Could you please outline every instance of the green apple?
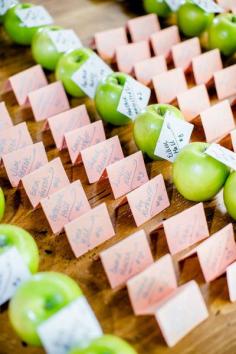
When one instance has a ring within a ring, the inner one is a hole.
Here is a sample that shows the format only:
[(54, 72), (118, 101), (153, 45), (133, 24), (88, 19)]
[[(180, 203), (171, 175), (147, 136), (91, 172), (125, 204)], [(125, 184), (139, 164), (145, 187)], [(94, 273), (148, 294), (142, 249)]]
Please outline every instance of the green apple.
[(183, 148), (178, 155), (173, 165), (173, 181), (180, 194), (189, 200), (197, 202), (202, 202), (213, 198), (221, 189), (225, 183), (230, 171), (228, 167), (205, 153), (206, 149), (209, 147), (209, 143), (199, 142), (194, 142)]
[(165, 17), (169, 16), (172, 12), (170, 8), (167, 4), (165, 0), (143, 0), (143, 4), (144, 8), (147, 13), (154, 13), (158, 15), (160, 17)]
[(209, 46), (212, 50), (214, 48), (218, 48), (222, 53), (227, 56), (234, 54), (236, 50), (236, 15), (227, 13), (229, 14), (223, 14), (216, 16), (211, 25), (208, 32), (209, 36)]
[(131, 122), (131, 119), (123, 114), (117, 111), (117, 107), (118, 107), (123, 88), (129, 75), (120, 72), (116, 72), (109, 75), (100, 82), (97, 87), (95, 97), (95, 105), (97, 110), (99, 114), (103, 120), (117, 126), (127, 124)]
[(9, 9), (19, 3), (19, 1), (17, 0), (3, 0), (2, 3), (2, 8), (0, 8), (0, 23), (3, 23), (5, 16), (8, 10)]
[(87, 348), (83, 349), (74, 349), (68, 354), (137, 354), (137, 352), (126, 342), (120, 338), (112, 335), (105, 335), (101, 337), (92, 341), (90, 345)]
[(198, 36), (208, 28), (208, 27), (211, 23), (214, 17), (214, 14), (206, 12), (197, 5), (191, 2), (192, 1), (187, 1), (182, 5), (180, 6), (177, 12), (177, 22), (180, 30), (185, 36), (190, 37)]
[(236, 172), (232, 172), (228, 178), (225, 184), (224, 189), (224, 202), (227, 210), (231, 217), (235, 220), (236, 220)]
[(64, 86), (67, 93), (74, 97), (85, 97), (86, 95), (75, 83), (72, 79), (73, 74), (95, 53), (91, 49), (87, 48), (78, 48), (80, 49), (75, 49), (68, 52), (62, 55), (57, 64), (56, 69), (56, 79), (62, 81)]
[(37, 245), (32, 236), (25, 230), (19, 227), (13, 225), (7, 224), (0, 224), (0, 255), (10, 248), (15, 246), (22, 257), (29, 269), (31, 273), (36, 273), (38, 269), (39, 261), (39, 254)]
[(5, 198), (2, 188), (0, 188), (0, 221), (1, 221), (4, 215), (5, 211)]
[(37, 333), (37, 329), (39, 325), (67, 305), (83, 294), (76, 282), (69, 277), (61, 273), (53, 272), (42, 272), (34, 275), (27, 281), (20, 285), (10, 302), (9, 311), (9, 315), (11, 323), (16, 332), (23, 341), (31, 345), (39, 346), (41, 343), (40, 339)]
[(160, 160), (160, 158), (154, 154), (154, 153), (164, 120), (165, 114), (170, 111), (176, 118), (180, 119), (184, 119), (182, 114), (176, 107), (166, 104), (154, 104), (148, 106), (145, 111), (139, 114), (135, 119), (133, 132), (134, 134), (134, 139), (137, 146), (140, 150), (148, 155), (151, 159), (156, 160)]

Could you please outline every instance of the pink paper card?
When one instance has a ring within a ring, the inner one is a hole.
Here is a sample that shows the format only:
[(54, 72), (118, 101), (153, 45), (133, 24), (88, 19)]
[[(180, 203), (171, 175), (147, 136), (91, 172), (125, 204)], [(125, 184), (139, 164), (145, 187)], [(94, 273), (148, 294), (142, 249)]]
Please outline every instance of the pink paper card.
[(45, 215), (53, 232), (53, 233), (57, 234), (61, 232), (66, 224), (77, 218), (90, 210), (91, 208), (81, 183), (79, 180), (77, 180), (54, 193), (49, 196), (41, 201), (41, 205)]
[(188, 88), (187, 83), (184, 72), (182, 68), (176, 68), (178, 69), (173, 69), (163, 73), (156, 75), (153, 79), (153, 83), (157, 99), (159, 103), (172, 103), (176, 98), (179, 94), (187, 90)]
[(171, 254), (175, 254), (193, 245), (209, 236), (208, 226), (204, 210), (204, 207), (202, 203), (198, 203), (192, 207), (187, 209), (182, 212), (163, 221), (163, 225), (168, 246)]
[(227, 281), (228, 288), (230, 301), (233, 302), (235, 302), (236, 300), (236, 281), (235, 283), (236, 275), (236, 262), (233, 263), (227, 267), (226, 271)]
[(27, 175), (22, 178), (22, 183), (26, 193), (31, 203), (34, 208), (38, 206), (42, 199), (46, 198), (50, 195), (63, 188), (70, 183), (61, 161), (60, 158), (56, 158), (35, 171)]
[(108, 166), (106, 170), (108, 177), (115, 199), (125, 195), (145, 183), (149, 180), (146, 169), (142, 153), (143, 152), (139, 151), (135, 153), (112, 164), (112, 165)]
[(221, 102), (200, 113), (200, 115), (207, 142), (212, 142), (220, 139), (231, 132), (234, 128), (235, 130), (235, 125), (233, 113), (228, 100), (225, 100)]
[(217, 2), (224, 10), (229, 11), (233, 11), (236, 7), (235, 0), (217, 0)]
[(231, 131), (230, 135), (231, 133), (231, 139), (233, 147), (234, 152), (236, 152), (236, 129), (232, 131)]
[(43, 143), (39, 141), (39, 143), (29, 145), (17, 150), (7, 154), (2, 157), (3, 163), (10, 182), (13, 187), (17, 187), (24, 176), (36, 170), (47, 163), (48, 163), (47, 155)]
[(123, 152), (120, 143), (118, 136), (115, 136), (111, 138), (89, 147), (81, 151), (81, 157), (85, 168), (89, 183), (94, 183), (99, 181), (108, 166), (124, 158)]
[(128, 45), (123, 45), (116, 48), (116, 54), (118, 69), (119, 71), (124, 72), (128, 74), (131, 74), (134, 68), (134, 65), (138, 62), (142, 61), (151, 57), (150, 47), (148, 41), (141, 41), (141, 42), (126, 44)]
[(204, 84), (209, 84), (213, 78), (215, 72), (222, 70), (223, 66), (221, 57), (219, 49), (215, 49), (206, 52), (192, 59), (192, 68), (194, 76), (195, 81), (197, 85)]
[(127, 25), (128, 30), (130, 34), (132, 42), (137, 42), (147, 40), (149, 40), (151, 35), (156, 32), (160, 31), (160, 25), (158, 19), (158, 17), (154, 14), (149, 14), (147, 15), (141, 16), (128, 20)]
[(65, 229), (68, 240), (74, 253), (77, 258), (81, 256), (91, 250), (100, 245), (115, 235), (115, 233), (108, 211), (105, 203), (102, 203), (81, 216), (73, 221), (65, 225)]
[(99, 55), (102, 59), (111, 62), (115, 59), (115, 52), (117, 47), (128, 44), (128, 41), (126, 32), (125, 28), (121, 27), (122, 28), (118, 28), (105, 31), (96, 33), (95, 36), (95, 45)]
[(93, 123), (74, 130), (69, 132), (65, 134), (65, 141), (70, 157), (72, 164), (76, 163), (81, 162), (81, 157), (80, 155), (82, 150), (106, 140), (106, 138), (103, 124), (101, 120), (100, 120)]
[(66, 147), (65, 140), (64, 142), (65, 133), (69, 132), (86, 125), (90, 124), (90, 119), (88, 115), (87, 110), (85, 105), (81, 105), (64, 112), (56, 115), (48, 119), (47, 123), (50, 129), (55, 142), (57, 149), (61, 150)]
[(221, 100), (228, 98), (232, 98), (231, 97), (236, 95), (236, 84), (235, 80), (236, 74), (236, 64), (226, 68), (215, 73), (214, 74), (214, 80), (218, 99)]
[(23, 105), (26, 104), (28, 97), (29, 93), (36, 90), (44, 87), (48, 85), (47, 79), (45, 75), (41, 66), (39, 65), (35, 65), (35, 66), (14, 75), (10, 77), (6, 83), (6, 90), (10, 89), (13, 91), (17, 101), (19, 105)]
[(161, 303), (156, 311), (155, 316), (164, 338), (168, 346), (172, 347), (184, 337), (197, 326), (209, 317), (208, 312), (205, 302), (198, 285), (195, 281), (190, 281), (177, 289), (177, 290)]
[(108, 279), (110, 284), (113, 289), (117, 287), (122, 286), (132, 277), (145, 269), (153, 263), (153, 257), (150, 248), (149, 242), (144, 230), (142, 230), (135, 233), (111, 247), (100, 254), (101, 260)]
[(20, 149), (28, 145), (34, 144), (33, 143), (33, 142), (25, 122), (24, 122), (8, 128), (1, 131), (0, 132), (0, 161), (4, 155)]
[(186, 120), (190, 122), (194, 119), (199, 116), (200, 113), (204, 111), (210, 107), (210, 101), (209, 97), (208, 92), (205, 85), (198, 85), (200, 86), (195, 86), (192, 88), (184, 92), (180, 93), (177, 97), (178, 105)]
[(172, 56), (174, 64), (176, 68), (181, 68), (185, 71), (189, 70), (191, 67), (193, 58), (200, 55), (201, 53), (201, 49), (200, 42), (198, 37), (193, 37), (195, 38), (192, 38), (176, 44), (172, 47)]
[(0, 102), (0, 130), (3, 130), (12, 127), (13, 125), (11, 118), (6, 107), (5, 102)]
[(67, 96), (61, 82), (58, 81), (32, 92), (28, 95), (32, 110), (36, 121), (40, 121), (48, 118), (57, 114), (65, 111), (70, 108)]
[(135, 314), (138, 315), (146, 315), (155, 313), (155, 310), (159, 302), (164, 299), (170, 294), (177, 288), (177, 281), (173, 263), (171, 256), (167, 254), (151, 265), (142, 272), (128, 280), (127, 285), (130, 300)]
[(161, 55), (162, 55), (166, 58), (168, 58), (169, 57), (171, 53), (171, 49), (175, 44), (180, 43), (180, 38), (179, 31), (177, 26), (171, 26), (162, 30), (151, 35), (151, 44), (154, 52), (156, 56)]
[(164, 56), (160, 55), (160, 56), (153, 57), (139, 62), (134, 65), (134, 70), (136, 78), (138, 81), (147, 86), (151, 84), (153, 77), (160, 73), (165, 72), (168, 70), (166, 60)]
[(170, 204), (166, 189), (164, 180), (162, 175), (160, 174), (149, 181), (135, 190), (127, 194), (127, 200), (133, 216), (137, 226), (141, 225), (155, 216), (168, 207)]

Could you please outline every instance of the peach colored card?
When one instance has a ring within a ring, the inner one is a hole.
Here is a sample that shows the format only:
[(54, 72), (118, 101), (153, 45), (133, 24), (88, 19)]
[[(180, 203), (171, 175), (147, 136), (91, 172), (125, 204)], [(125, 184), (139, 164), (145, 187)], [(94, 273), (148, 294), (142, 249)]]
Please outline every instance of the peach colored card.
[(204, 207), (202, 203), (199, 203), (189, 208), (180, 213), (169, 218), (167, 220), (163, 221), (163, 225), (168, 246), (171, 254), (175, 254), (187, 248), (204, 239), (209, 236), (208, 226), (204, 210)]
[(79, 179), (54, 193), (49, 196), (41, 201), (41, 205), (44, 212), (52, 230), (55, 234), (59, 233), (63, 230), (64, 226), (80, 216), (85, 213), (89, 211), (91, 208), (83, 188)]
[(23, 177), (28, 174), (36, 170), (48, 162), (46, 151), (44, 146), (42, 142), (37, 142), (39, 143), (29, 145), (17, 150), (7, 154), (2, 157), (3, 163), (10, 182), (13, 187), (17, 187)]
[(36, 121), (40, 121), (48, 118), (57, 114), (65, 111), (70, 108), (68, 99), (64, 89), (61, 82), (58, 81), (39, 89), (32, 92), (28, 95), (32, 110)]
[(10, 127), (12, 127), (13, 124), (10, 116), (6, 107), (5, 102), (0, 102), (0, 130), (6, 129)]
[(70, 183), (61, 161), (60, 158), (56, 158), (38, 169), (27, 175), (22, 178), (22, 183), (28, 197), (33, 207), (37, 207), (41, 200), (45, 198), (68, 185)]
[(145, 269), (153, 263), (153, 257), (150, 248), (149, 242), (144, 230), (141, 230), (124, 239), (118, 243), (104, 251), (100, 255), (103, 266), (110, 284), (113, 289), (120, 286), (124, 285), (130, 278), (139, 273)]
[(114, 236), (115, 232), (105, 203), (102, 203), (81, 216), (73, 221), (65, 225), (65, 229), (68, 240), (74, 253), (76, 257), (79, 257), (103, 243)]
[(233, 302), (235, 302), (236, 300), (236, 281), (235, 283), (236, 275), (236, 262), (233, 263), (227, 267), (226, 271), (227, 281), (228, 288), (230, 301)]
[(134, 65), (138, 62), (142, 61), (151, 57), (150, 47), (148, 41), (141, 41), (141, 42), (126, 44), (128, 45), (123, 45), (116, 48), (116, 54), (118, 69), (119, 71), (124, 72), (128, 74), (131, 74), (134, 68)]
[(127, 285), (130, 300), (135, 314), (138, 315), (145, 315), (154, 313), (158, 303), (174, 291), (177, 287), (177, 281), (172, 259), (169, 253), (151, 265), (142, 272), (128, 280)]
[(139, 62), (134, 65), (134, 69), (135, 75), (137, 80), (147, 86), (151, 85), (152, 79), (153, 77), (160, 73), (165, 72), (168, 70), (166, 60), (164, 56), (160, 55), (160, 56), (153, 57)]
[(170, 204), (163, 177), (160, 173), (159, 175), (153, 178), (149, 181), (135, 190), (127, 194), (127, 200), (133, 216), (137, 226), (141, 225), (155, 216), (168, 207)]
[(192, 88), (184, 92), (180, 93), (177, 97), (178, 105), (184, 116), (186, 120), (190, 122), (195, 118), (202, 112), (209, 108), (210, 106), (210, 101), (209, 97), (208, 92), (205, 85), (198, 85), (200, 86), (195, 86)]
[(200, 55), (201, 51), (200, 42), (198, 37), (194, 37), (194, 38), (189, 39), (179, 43), (173, 46), (171, 51), (174, 64), (176, 68), (181, 68), (185, 71), (189, 70), (191, 68), (192, 60), (195, 57)]
[(28, 128), (25, 122), (24, 122), (8, 128), (1, 131), (0, 132), (0, 159), (1, 161), (3, 155), (4, 155), (22, 148), (33, 143), (32, 139), (28, 130)]
[(115, 162), (120, 160), (124, 158), (123, 152), (120, 143), (118, 136), (115, 136), (111, 138), (89, 147), (81, 151), (81, 157), (85, 168), (89, 183), (93, 183), (97, 182), (101, 178), (107, 167)]
[(228, 67), (215, 73), (214, 74), (214, 80), (218, 99), (221, 100), (228, 98), (232, 98), (231, 97), (236, 95), (236, 84), (235, 80), (236, 74), (236, 64)]
[(10, 89), (13, 91), (19, 105), (24, 105), (27, 101), (29, 93), (36, 90), (46, 86), (48, 85), (47, 79), (45, 75), (41, 66), (39, 65), (35, 65), (35, 66), (14, 75), (9, 78), (6, 84), (6, 90)]
[(117, 47), (128, 44), (128, 41), (126, 31), (124, 27), (120, 27), (120, 28), (113, 29), (101, 32), (96, 33), (95, 36), (95, 45), (98, 52), (98, 53), (102, 59), (110, 62), (114, 60), (115, 58), (115, 52)]
[(168, 58), (170, 55), (172, 46), (178, 43), (180, 43), (180, 37), (178, 27), (174, 25), (166, 28), (162, 30), (151, 35), (151, 44), (155, 55), (162, 55), (166, 57), (164, 58)]
[(214, 73), (218, 71), (222, 70), (223, 66), (221, 57), (219, 49), (215, 49), (206, 52), (192, 59), (192, 68), (194, 76), (195, 81), (197, 85), (204, 84), (209, 84), (213, 78)]
[(233, 147), (234, 152), (236, 152), (236, 129), (232, 131), (231, 131), (230, 135), (231, 133), (231, 139)]
[(139, 151), (135, 153), (112, 164), (112, 165), (108, 166), (106, 170), (109, 180), (115, 199), (125, 195), (145, 183), (149, 180), (146, 169), (142, 153), (143, 152)]
[(233, 11), (236, 7), (235, 0), (217, 0), (217, 2), (224, 10), (229, 11), (229, 10)]
[(67, 111), (51, 117), (48, 120), (48, 125), (50, 129), (55, 142), (57, 149), (61, 150), (66, 147), (64, 139), (65, 133), (69, 132), (86, 125), (90, 124), (90, 119), (88, 115), (87, 110), (85, 105), (81, 105)]
[(158, 17), (154, 14), (150, 14), (142, 16), (141, 16), (128, 20), (127, 25), (128, 30), (130, 34), (132, 42), (137, 42), (145, 40), (149, 40), (150, 36), (154, 33), (158, 32), (160, 29), (160, 25), (158, 19)]
[(200, 113), (200, 115), (207, 142), (212, 142), (219, 139), (228, 134), (235, 128), (234, 116), (228, 100), (223, 100), (225, 101), (220, 102), (204, 111)]
[(184, 72), (182, 68), (176, 68), (178, 69), (173, 69), (163, 73), (156, 75), (153, 79), (153, 83), (157, 99), (159, 103), (172, 103), (176, 98), (179, 94), (187, 90), (188, 88), (186, 78)]
[(198, 285), (195, 281), (190, 281), (177, 289), (177, 290), (166, 299), (162, 302), (156, 311), (155, 316), (164, 338), (168, 346), (172, 347), (184, 337), (197, 326), (209, 317), (208, 312), (205, 302)]

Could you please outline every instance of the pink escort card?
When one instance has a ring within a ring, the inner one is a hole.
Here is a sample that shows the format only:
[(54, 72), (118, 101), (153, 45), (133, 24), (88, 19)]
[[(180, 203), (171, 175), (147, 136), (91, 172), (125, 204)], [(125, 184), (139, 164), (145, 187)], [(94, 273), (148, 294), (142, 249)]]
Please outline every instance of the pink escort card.
[(132, 277), (145, 269), (153, 263), (153, 258), (150, 247), (149, 241), (143, 229), (124, 239), (118, 243), (106, 250), (100, 253), (100, 255), (103, 266), (112, 289), (122, 286)]
[(26, 175), (30, 173), (44, 165), (48, 162), (47, 156), (43, 142), (38, 143), (29, 145), (17, 150), (7, 154), (2, 157), (3, 163), (10, 182), (13, 187), (17, 187), (19, 184), (21, 179)]
[(46, 86), (48, 85), (47, 79), (45, 75), (41, 66), (39, 65), (35, 65), (35, 66), (14, 75), (10, 77), (7, 81), (5, 85), (5, 89), (8, 91), (11, 90), (13, 91), (19, 105), (23, 105), (27, 103), (28, 96), (31, 92)]
[(195, 38), (192, 38), (176, 44), (172, 47), (172, 56), (174, 64), (176, 68), (181, 68), (185, 71), (187, 71), (191, 69), (192, 61), (193, 58), (201, 54), (201, 49), (200, 42), (198, 37), (193, 37)]
[(6, 107), (5, 102), (0, 102), (0, 130), (2, 130), (6, 129), (10, 127), (12, 127), (13, 124), (10, 116)]
[(214, 74), (214, 80), (218, 99), (221, 100), (228, 98), (231, 99), (231, 98), (235, 98), (236, 94), (236, 86), (235, 82), (236, 72), (236, 64), (228, 67), (215, 73)]
[(52, 230), (56, 234), (60, 233), (63, 229), (65, 225), (69, 223), (83, 214), (89, 211), (91, 208), (81, 183), (79, 180), (77, 180), (54, 193), (49, 196), (41, 201), (41, 205), (44, 212)]
[(81, 157), (85, 168), (89, 183), (94, 183), (99, 181), (108, 166), (115, 162), (120, 160), (124, 158), (123, 152), (120, 143), (118, 136), (115, 136), (111, 138), (89, 147), (81, 151)]
[(148, 177), (143, 157), (142, 153), (143, 152), (139, 151), (135, 153), (114, 163), (106, 168), (107, 175), (114, 195), (115, 199), (125, 195), (148, 181)]
[(48, 118), (57, 114), (65, 111), (70, 108), (68, 99), (64, 89), (61, 82), (58, 81), (30, 93), (29, 94), (29, 101), (36, 121), (40, 121)]
[(25, 122), (24, 122), (8, 128), (0, 131), (0, 160), (2, 159), (3, 155), (4, 155), (22, 148), (33, 143), (32, 139), (28, 130), (28, 128)]
[(70, 183), (61, 161), (60, 158), (56, 158), (35, 171), (27, 175), (22, 178), (22, 183), (26, 193), (33, 207), (37, 207), (41, 200), (45, 198), (68, 185)]
[(103, 124), (101, 120), (100, 120), (93, 123), (74, 130), (69, 132), (65, 134), (65, 143), (68, 149), (68, 150), (72, 164), (75, 164), (81, 162), (81, 151), (89, 147), (97, 144), (101, 142), (106, 140), (106, 138)]
[(195, 81), (197, 85), (204, 84), (208, 85), (209, 84), (210, 84), (213, 78), (214, 73), (219, 71), (222, 70), (223, 66), (221, 57), (219, 49), (215, 49), (206, 52), (192, 59), (192, 68), (194, 76)]
[(61, 113), (49, 118), (47, 121), (47, 125), (49, 126), (57, 148), (61, 150), (66, 147), (64, 139), (65, 137), (65, 133), (69, 132), (86, 125), (90, 124), (90, 119), (88, 115), (87, 110), (85, 105), (80, 105), (65, 112)]
[(151, 35), (154, 33), (158, 32), (160, 29), (160, 25), (158, 19), (158, 17), (154, 14), (150, 14), (142, 16), (141, 16), (128, 20), (127, 25), (128, 30), (130, 34), (132, 42), (137, 42), (145, 40), (149, 40)]
[(180, 43), (180, 38), (179, 31), (177, 26), (171, 26), (166, 28), (151, 35), (151, 44), (154, 52), (156, 56), (161, 55), (168, 59), (169, 58), (171, 54), (171, 50), (172, 46), (178, 43)]
[(235, 281), (236, 275), (236, 262), (233, 263), (227, 267), (226, 271), (227, 281), (228, 288), (229, 292), (229, 297), (231, 302), (235, 302), (236, 300), (236, 285)]
[(114, 236), (115, 232), (105, 203), (102, 203), (76, 219), (73, 221), (65, 225), (65, 231), (69, 242), (74, 253), (76, 257), (79, 257), (103, 243)]
[(139, 62), (134, 65), (134, 72), (136, 77), (138, 81), (147, 86), (151, 84), (153, 77), (160, 73), (165, 72), (168, 70), (166, 60), (164, 56), (160, 55), (159, 56), (153, 57)]

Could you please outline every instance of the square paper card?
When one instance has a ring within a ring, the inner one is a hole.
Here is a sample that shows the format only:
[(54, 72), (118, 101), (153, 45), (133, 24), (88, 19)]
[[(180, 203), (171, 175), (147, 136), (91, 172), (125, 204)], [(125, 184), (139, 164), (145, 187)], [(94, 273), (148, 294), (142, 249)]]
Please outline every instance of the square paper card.
[(65, 225), (65, 231), (69, 242), (74, 253), (77, 258), (79, 257), (103, 243), (115, 235), (115, 232), (105, 203), (102, 203), (76, 219), (73, 221)]
[(134, 69), (135, 75), (138, 81), (147, 86), (151, 85), (153, 77), (163, 72), (167, 72), (167, 65), (165, 57), (161, 55), (154, 57), (139, 62), (134, 65)]
[(181, 68), (185, 71), (188, 71), (191, 67), (193, 58), (201, 54), (201, 49), (200, 42), (198, 37), (193, 37), (195, 38), (192, 38), (176, 44), (172, 47), (172, 56), (175, 68)]
[(215, 49), (206, 52), (192, 59), (192, 66), (194, 78), (197, 85), (204, 84), (208, 85), (209, 84), (210, 84), (213, 78), (214, 73), (215, 73), (223, 69), (223, 66), (221, 57), (219, 49)]
[(13, 124), (10, 116), (6, 107), (5, 102), (0, 102), (0, 130), (3, 130), (8, 128), (12, 126)]
[(171, 53), (171, 49), (175, 44), (180, 43), (180, 38), (179, 31), (177, 26), (171, 26), (166, 28), (151, 35), (151, 44), (154, 52), (156, 56), (162, 55), (167, 59), (170, 57)]
[(219, 100), (223, 100), (227, 98), (231, 99), (236, 97), (236, 84), (235, 80), (236, 74), (236, 64), (235, 64), (214, 73), (214, 79), (217, 96)]
[(150, 36), (154, 33), (158, 32), (160, 29), (160, 25), (158, 19), (158, 17), (154, 14), (150, 14), (142, 16), (141, 16), (128, 20), (127, 25), (128, 30), (130, 34), (132, 42), (138, 42), (146, 40), (149, 40)]
[(122, 286), (132, 277), (145, 269), (153, 263), (153, 257), (150, 248), (149, 242), (145, 232), (142, 230), (135, 233), (111, 247), (100, 254), (101, 260), (108, 279), (110, 284), (113, 289), (117, 287)]

